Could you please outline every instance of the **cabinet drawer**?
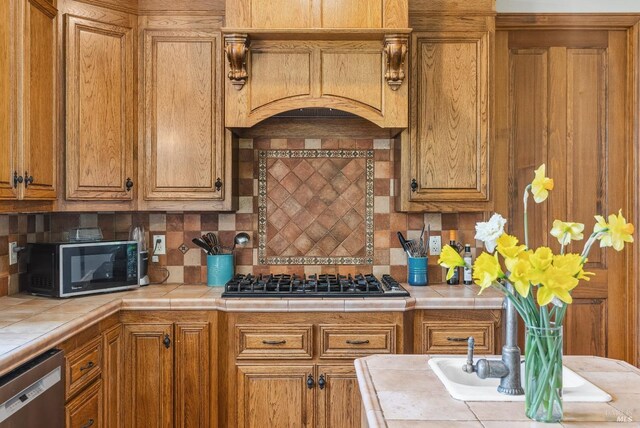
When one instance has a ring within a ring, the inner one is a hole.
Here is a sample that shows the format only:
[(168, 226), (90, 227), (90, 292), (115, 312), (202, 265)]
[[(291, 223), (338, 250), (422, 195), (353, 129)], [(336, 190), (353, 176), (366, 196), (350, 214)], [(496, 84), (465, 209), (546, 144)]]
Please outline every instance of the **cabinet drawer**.
[(66, 376), (65, 380), (66, 386), (66, 398), (68, 399), (74, 395), (83, 388), (100, 375), (101, 371), (102, 353), (102, 346), (101, 337), (97, 337), (83, 347), (75, 350), (68, 354), (66, 358), (66, 365), (65, 370)]
[(465, 354), (467, 351), (467, 339), (473, 335), (475, 342), (475, 351), (478, 355), (483, 353), (494, 354), (494, 323), (489, 321), (486, 322), (476, 321), (469, 323), (437, 322), (433, 321), (422, 324), (423, 346), (421, 353), (442, 354), (442, 353), (457, 354)]
[(103, 426), (102, 421), (103, 396), (102, 393), (102, 383), (99, 379), (65, 406), (66, 422), (66, 428), (97, 428)]
[(373, 354), (390, 354), (395, 353), (395, 343), (396, 339), (395, 330), (395, 325), (365, 325), (359, 326), (347, 325), (319, 325), (321, 339), (320, 358), (340, 359), (345, 358), (349, 359), (356, 358)]
[(312, 325), (274, 325), (270, 326), (254, 325), (238, 325), (236, 328), (236, 357), (239, 359), (267, 359), (276, 358), (299, 359), (312, 359)]

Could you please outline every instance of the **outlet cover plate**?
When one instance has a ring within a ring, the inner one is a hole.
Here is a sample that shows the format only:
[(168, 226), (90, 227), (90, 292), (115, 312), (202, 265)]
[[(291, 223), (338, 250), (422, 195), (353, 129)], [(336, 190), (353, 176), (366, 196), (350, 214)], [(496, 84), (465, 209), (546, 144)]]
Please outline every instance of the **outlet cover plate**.
[(430, 255), (440, 255), (441, 253), (441, 237), (439, 236), (430, 236), (429, 239), (429, 251)]
[(18, 253), (14, 250), (17, 246), (17, 242), (11, 242), (10, 241), (8, 250), (9, 252), (9, 265), (13, 265), (17, 263), (18, 261)]
[(153, 247), (152, 251), (153, 255), (165, 255), (166, 253), (166, 246), (165, 235), (153, 235), (152, 247)]

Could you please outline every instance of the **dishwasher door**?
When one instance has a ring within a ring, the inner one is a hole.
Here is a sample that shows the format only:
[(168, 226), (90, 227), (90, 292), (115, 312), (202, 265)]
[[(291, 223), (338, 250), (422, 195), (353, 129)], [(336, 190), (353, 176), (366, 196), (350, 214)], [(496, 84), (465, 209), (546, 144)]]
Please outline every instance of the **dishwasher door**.
[(65, 423), (64, 406), (64, 363), (63, 352), (59, 350), (50, 350), (0, 378), (0, 428), (63, 428)]

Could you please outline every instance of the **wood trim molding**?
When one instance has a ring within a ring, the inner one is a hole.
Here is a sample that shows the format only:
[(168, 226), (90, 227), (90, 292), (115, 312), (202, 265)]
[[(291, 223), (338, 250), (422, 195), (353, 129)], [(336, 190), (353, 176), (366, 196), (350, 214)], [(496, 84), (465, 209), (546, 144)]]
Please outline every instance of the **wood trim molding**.
[(629, 29), (635, 25), (640, 21), (640, 14), (578, 14), (514, 13), (512, 14), (498, 14), (496, 17), (496, 28), (502, 30), (531, 28), (533, 27), (541, 29), (561, 29), (565, 30), (574, 28), (587, 29)]
[(408, 48), (408, 35), (404, 34), (390, 34), (385, 36), (384, 45), (384, 50), (386, 57), (386, 67), (385, 78), (392, 90), (397, 91), (402, 84), (405, 78), (405, 61)]
[[(640, 22), (637, 21), (628, 31), (629, 49), (630, 57), (628, 62), (629, 74), (633, 78), (629, 80), (630, 116), (630, 147), (629, 154), (632, 165), (632, 171), (629, 189), (631, 195), (630, 208), (631, 212), (629, 218), (637, 228), (640, 223), (640, 53)], [(627, 356), (628, 361), (636, 366), (640, 365), (640, 316), (638, 312), (638, 306), (640, 302), (640, 244), (637, 238), (631, 247), (631, 251), (627, 251), (627, 260), (629, 284), (628, 307), (627, 307), (630, 330), (629, 334), (628, 347), (630, 351)]]
[(248, 46), (249, 42), (248, 35), (234, 33), (224, 35), (226, 57), (229, 62), (229, 68), (228, 77), (236, 90), (241, 90), (248, 78), (246, 63), (249, 50)]

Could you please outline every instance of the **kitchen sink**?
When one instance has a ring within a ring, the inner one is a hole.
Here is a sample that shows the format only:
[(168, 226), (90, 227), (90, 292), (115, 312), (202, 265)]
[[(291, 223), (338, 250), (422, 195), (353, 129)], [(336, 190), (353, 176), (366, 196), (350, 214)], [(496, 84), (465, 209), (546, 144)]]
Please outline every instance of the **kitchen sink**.
[[(475, 373), (469, 374), (463, 371), (462, 367), (466, 362), (466, 358), (451, 357), (449, 358), (431, 358), (428, 362), (431, 368), (444, 385), (451, 396), (455, 399), (466, 401), (524, 401), (524, 395), (516, 396), (501, 394), (496, 390), (501, 380), (496, 378), (488, 379), (480, 379)], [(567, 367), (563, 367), (563, 402), (607, 402), (612, 400), (611, 396)], [(522, 362), (521, 373), (522, 383), (524, 387), (524, 362)]]

